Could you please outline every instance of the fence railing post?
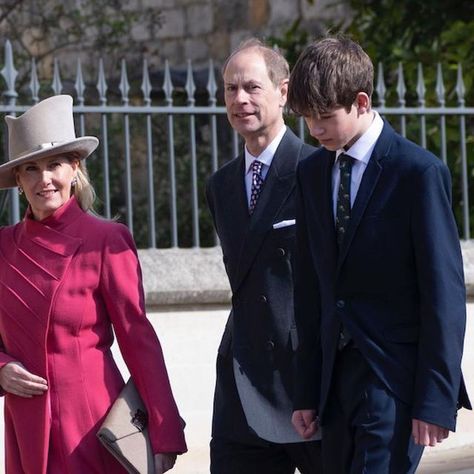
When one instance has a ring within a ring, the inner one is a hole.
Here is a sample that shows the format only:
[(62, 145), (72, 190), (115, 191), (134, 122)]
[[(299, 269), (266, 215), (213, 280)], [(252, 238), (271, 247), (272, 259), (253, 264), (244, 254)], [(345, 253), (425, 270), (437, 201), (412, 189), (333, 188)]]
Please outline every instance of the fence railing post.
[[(11, 42), (8, 39), (5, 43), (4, 67), (1, 72), (1, 74), (4, 78), (7, 86), (7, 89), (3, 92), (4, 102), (7, 106), (7, 113), (10, 115), (16, 115), (14, 109), (18, 95), (15, 89), (15, 83), (18, 72), (14, 65), (13, 54)], [(9, 195), (10, 209), (10, 219), (11, 223), (17, 223), (20, 219), (20, 214), (19, 197), (17, 188), (13, 188), (8, 191)], [(4, 151), (4, 156), (7, 161), (8, 159), (8, 135), (5, 124), (2, 124), (5, 130)]]

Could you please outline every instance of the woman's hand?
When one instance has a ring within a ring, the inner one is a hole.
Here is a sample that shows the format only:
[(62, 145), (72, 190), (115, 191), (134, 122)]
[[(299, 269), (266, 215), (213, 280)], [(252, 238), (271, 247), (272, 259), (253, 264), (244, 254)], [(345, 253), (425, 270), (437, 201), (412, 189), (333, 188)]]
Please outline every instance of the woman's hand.
[(25, 368), (20, 362), (15, 361), (8, 363), (0, 369), (0, 386), (7, 392), (21, 397), (28, 398), (38, 395), (42, 395), (48, 388), (46, 380), (29, 372)]
[(162, 474), (171, 469), (172, 469), (175, 463), (177, 456), (176, 454), (168, 453), (159, 453), (154, 455), (155, 469), (155, 474)]

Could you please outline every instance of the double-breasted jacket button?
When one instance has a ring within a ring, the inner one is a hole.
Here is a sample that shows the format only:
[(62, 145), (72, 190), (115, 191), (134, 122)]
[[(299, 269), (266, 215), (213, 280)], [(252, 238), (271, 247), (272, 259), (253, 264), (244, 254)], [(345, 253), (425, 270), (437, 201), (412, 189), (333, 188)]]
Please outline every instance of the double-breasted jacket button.
[(267, 298), (266, 296), (262, 294), (263, 295), (259, 295), (258, 300), (259, 302), (263, 303), (267, 303)]
[(340, 299), (336, 301), (336, 304), (337, 308), (341, 309), (345, 307), (345, 301), (341, 299)]
[(271, 351), (273, 351), (275, 347), (275, 343), (271, 340), (268, 340), (265, 345), (265, 349), (270, 352)]
[(276, 249), (277, 256), (282, 257), (286, 255), (286, 251), (285, 249), (280, 247)]

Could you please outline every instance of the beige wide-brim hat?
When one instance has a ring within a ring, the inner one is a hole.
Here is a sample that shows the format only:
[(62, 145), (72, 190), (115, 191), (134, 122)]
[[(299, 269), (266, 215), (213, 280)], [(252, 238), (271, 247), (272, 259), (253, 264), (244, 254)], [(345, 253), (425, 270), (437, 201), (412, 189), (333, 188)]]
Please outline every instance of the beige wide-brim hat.
[(8, 188), (17, 186), (13, 169), (22, 163), (52, 156), (74, 153), (78, 159), (83, 159), (88, 156), (97, 148), (99, 141), (96, 137), (88, 136), (76, 138), (73, 115), (73, 98), (68, 95), (58, 95), (45, 99), (32, 107), (19, 117), (7, 116), (5, 118), (8, 128), (9, 161), (0, 166), (0, 188)]

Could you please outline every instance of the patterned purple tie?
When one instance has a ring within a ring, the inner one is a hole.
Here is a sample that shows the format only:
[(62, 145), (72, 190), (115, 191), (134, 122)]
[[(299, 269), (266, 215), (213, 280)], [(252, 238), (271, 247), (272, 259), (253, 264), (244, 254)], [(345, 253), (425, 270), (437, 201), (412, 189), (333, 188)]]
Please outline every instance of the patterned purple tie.
[(250, 200), (249, 207), (249, 214), (252, 215), (256, 207), (258, 199), (262, 189), (264, 181), (261, 174), (263, 163), (257, 160), (254, 160), (251, 165), (252, 171), (252, 179)]

